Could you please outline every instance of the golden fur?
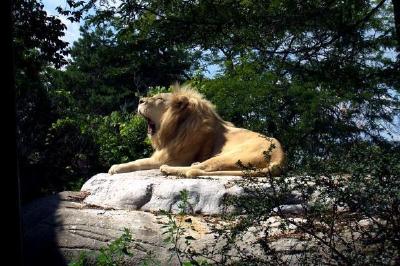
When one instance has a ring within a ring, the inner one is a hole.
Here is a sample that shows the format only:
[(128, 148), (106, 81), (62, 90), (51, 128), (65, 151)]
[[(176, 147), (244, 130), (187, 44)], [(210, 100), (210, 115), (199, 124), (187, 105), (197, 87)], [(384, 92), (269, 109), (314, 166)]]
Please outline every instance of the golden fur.
[[(189, 87), (176, 87), (172, 93), (165, 93), (142, 99), (138, 107), (138, 112), (148, 120), (148, 129), (155, 152), (150, 158), (140, 159), (129, 163), (114, 165), (109, 169), (109, 174), (159, 168), (164, 174), (191, 177), (205, 175), (243, 175), (241, 167), (237, 164), (239, 160), (243, 165), (251, 165), (260, 170), (251, 174), (255, 176), (261, 176), (270, 174), (275, 176), (280, 174), (284, 165), (285, 157), (283, 150), (279, 141), (245, 129), (235, 127), (230, 123), (223, 120), (216, 112), (214, 106), (195, 90)], [(268, 156), (264, 155), (268, 150)]]

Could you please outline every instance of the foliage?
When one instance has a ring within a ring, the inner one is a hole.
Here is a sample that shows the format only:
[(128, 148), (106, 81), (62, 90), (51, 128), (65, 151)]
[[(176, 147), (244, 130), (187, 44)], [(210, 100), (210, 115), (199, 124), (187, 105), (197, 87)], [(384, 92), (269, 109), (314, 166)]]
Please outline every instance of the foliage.
[(105, 248), (101, 249), (100, 252), (99, 256), (97, 258), (97, 265), (117, 265), (121, 263), (124, 256), (126, 255), (131, 257), (133, 254), (129, 252), (128, 247), (129, 249), (129, 245), (132, 241), (132, 236), (127, 228), (125, 228), (122, 236), (115, 240)]
[(48, 173), (41, 180), (41, 184), (42, 193), (48, 193), (54, 191), (70, 190), (73, 187), (77, 188), (93, 171), (97, 170), (101, 167), (97, 162), (98, 150), (92, 137), (87, 133), (81, 131), (80, 126), (81, 121), (68, 117), (64, 119), (57, 119), (48, 130), (45, 146), (41, 154), (42, 158), (38, 163)]
[(126, 2), (116, 5), (104, 0), (100, 5), (95, 1), (78, 4), (66, 15), (73, 15), (93, 7), (97, 12), (86, 20), (93, 25), (112, 23), (129, 27), (115, 27), (116, 38), (128, 35), (140, 40), (151, 37), (162, 47), (166, 44), (173, 43), (191, 51), (200, 51), (202, 62), (220, 64), (222, 68), (220, 76), (211, 80), (202, 80), (200, 75), (196, 83), (203, 87), (202, 91), (218, 106), (222, 116), (238, 125), (277, 137), (283, 142), (291, 159), (301, 161), (304, 152), (316, 155), (327, 151), (326, 146), (351, 142), (361, 137), (379, 140), (399, 110), (398, 87), (399, 64), (394, 51), (397, 47), (392, 6), (384, 1), (332, 1), (304, 1), (297, 3), (290, 1), (226, 1), (156, 1)]
[(127, 162), (136, 159), (150, 156), (151, 150), (149, 141), (146, 136), (147, 126), (146, 122), (142, 117), (128, 113), (113, 112), (108, 116), (94, 117), (89, 127), (83, 130), (90, 130), (90, 135), (94, 137), (95, 141), (99, 148), (99, 155), (100, 163), (106, 167), (112, 164), (122, 162)]
[(164, 93), (170, 93), (171, 91), (171, 87), (160, 86), (156, 86), (154, 87), (149, 87), (147, 94), (149, 96), (153, 96), (157, 94)]
[[(192, 253), (189, 247), (190, 242), (193, 238), (190, 236), (185, 236), (187, 231), (183, 224), (186, 219), (185, 215), (192, 213), (191, 205), (189, 201), (189, 191), (184, 189), (179, 192), (178, 206), (179, 212), (176, 216), (170, 212), (160, 210), (161, 214), (166, 215), (168, 219), (168, 223), (162, 226), (164, 230), (163, 234), (167, 236), (166, 237), (163, 242), (172, 244), (170, 260), (172, 256), (176, 255), (180, 265), (186, 266), (197, 265), (209, 265), (207, 261), (203, 259), (194, 258), (191, 253)], [(181, 243), (184, 237), (184, 245)], [(191, 260), (183, 260), (188, 258)]]
[(129, 250), (129, 246), (133, 240), (129, 229), (124, 228), (124, 233), (118, 238), (113, 241), (109, 244), (108, 244), (106, 248), (101, 248), (99, 253), (93, 254), (81, 253), (77, 261), (72, 261), (74, 262), (69, 263), (69, 266), (81, 266), (90, 265), (89, 260), (89, 254), (96, 257), (96, 265), (102, 266), (123, 265), (125, 257), (132, 257), (133, 255)]
[(72, 261), (67, 265), (72, 266), (84, 266), (88, 264), (87, 259), (88, 261), (87, 257), (87, 253), (85, 252), (81, 252), (78, 259), (76, 261)]
[[(150, 145), (145, 139), (144, 121), (132, 115), (136, 108), (139, 96), (145, 94), (149, 86), (167, 86), (176, 81), (180, 81), (189, 73), (194, 57), (180, 46), (169, 44), (163, 47), (150, 36), (145, 39), (138, 40), (127, 32), (115, 35), (115, 30), (124, 28), (119, 21), (115, 20), (102, 24), (94, 24), (88, 21), (81, 29), (81, 38), (67, 51), (67, 44), (60, 39), (64, 34), (65, 25), (55, 17), (47, 15), (40, 0), (15, 1), (13, 13), (15, 23), (14, 42), (16, 57), (18, 143), (22, 201), (26, 201), (45, 193), (51, 193), (67, 189), (77, 189), (81, 183), (98, 171), (106, 171), (112, 163), (124, 162), (150, 155)], [(63, 70), (55, 69), (67, 63), (65, 56), (68, 51), (72, 58)]]
[(40, 1), (32, 0), (19, 0), (13, 2), (12, 11), (12, 15), (14, 23), (13, 36), (16, 100), (17, 139), (19, 167), (19, 171), (21, 176), (21, 193), (24, 198), (29, 198), (35, 195), (35, 191), (40, 190), (40, 185), (38, 181), (38, 177), (41, 173), (39, 162), (42, 158), (42, 151), (44, 150), (46, 134), (47, 129), (55, 118), (55, 113), (51, 110), (49, 97), (40, 78), (40, 74), (48, 64), (60, 67), (66, 62), (63, 57), (66, 53), (66, 43), (60, 39), (64, 34), (65, 25), (56, 17), (48, 15)]
[[(180, 193), (178, 208), (179, 208), (179, 215), (175, 218), (173, 214), (167, 211), (161, 210), (161, 213), (167, 216), (168, 220), (167, 224), (161, 227), (165, 230), (163, 234), (167, 235), (163, 242), (170, 243), (174, 246), (172, 248), (171, 259), (174, 253), (177, 257), (180, 264), (184, 264), (182, 256), (181, 246), (179, 242), (184, 235), (186, 231), (182, 225), (184, 218), (184, 216), (187, 212), (187, 210), (190, 205), (188, 201), (188, 191), (183, 189)], [(185, 243), (188, 244), (188, 240), (186, 240)]]
[(127, 111), (133, 111), (137, 104), (139, 96), (146, 93), (148, 87), (157, 86), (168, 86), (173, 82), (182, 81), (190, 71), (191, 54), (179, 47), (166, 44), (161, 44), (149, 36), (145, 39), (138, 39), (129, 31), (123, 31), (123, 26), (115, 19), (102, 23), (88, 21), (81, 28), (81, 38), (75, 42), (71, 50), (71, 56), (73, 60), (67, 67), (65, 71), (55, 79), (55, 87), (70, 91), (74, 98), (79, 109), (87, 113), (106, 115), (116, 110)]
[(46, 175), (41, 186), (43, 192), (58, 191), (74, 189), (80, 190), (80, 186), (91, 176), (100, 171), (107, 171), (111, 164), (125, 162), (148, 156), (152, 150), (146, 136), (146, 128), (145, 121), (139, 116), (127, 113), (114, 112), (108, 116), (101, 116), (91, 115), (72, 117), (67, 117), (57, 120), (50, 128), (46, 140), (46, 144), (42, 156), (47, 159), (46, 164), (42, 166), (52, 175)]
[[(232, 229), (216, 231), (220, 238), (230, 239), (227, 248), (243, 237), (249, 227), (263, 225), (261, 234), (266, 235), (258, 241), (266, 257), (265, 261), (259, 257), (245, 256), (241, 257), (241, 263), (250, 264), (289, 263), (287, 254), (277, 251), (270, 245), (275, 239), (269, 236), (270, 225), (266, 221), (271, 217), (280, 218), (282, 234), (287, 236), (300, 237), (306, 244), (303, 252), (296, 255), (300, 262), (307, 265), (316, 264), (382, 265), (395, 264), (399, 257), (399, 233), (400, 209), (399, 194), (400, 188), (399, 145), (393, 146), (383, 143), (379, 145), (366, 142), (362, 142), (353, 145), (346, 153), (331, 160), (331, 158), (308, 158), (307, 170), (300, 176), (291, 171), (280, 177), (268, 176), (262, 180), (247, 176), (245, 180), (238, 183), (246, 192), (246, 196), (229, 198), (225, 204), (236, 206), (236, 214), (226, 215), (225, 219), (238, 221)], [(288, 203), (288, 195), (293, 195), (293, 191), (302, 200), (300, 216), (284, 210)]]
[[(143, 38), (150, 32), (157, 41), (170, 42), (189, 47), (199, 47), (204, 54), (202, 59), (214, 63), (221, 63), (223, 76), (218, 80), (209, 82), (220, 95), (238, 96), (228, 110), (234, 108), (231, 118), (240, 125), (253, 126), (260, 131), (274, 131), (277, 126), (273, 119), (280, 115), (279, 111), (286, 112), (283, 121), (295, 124), (307, 139), (319, 141), (323, 138), (344, 139), (360, 133), (367, 134), (372, 138), (379, 138), (380, 133), (393, 118), (399, 107), (395, 92), (398, 88), (399, 65), (395, 58), (396, 43), (391, 5), (381, 1), (376, 3), (372, 1), (342, 1), (304, 1), (296, 4), (292, 1), (228, 1), (167, 1), (142, 1), (138, 3), (125, 3), (107, 8), (108, 12), (99, 12), (91, 19), (98, 23), (116, 19), (129, 24), (136, 30), (137, 38)], [(225, 110), (224, 97), (218, 97), (213, 103)], [(240, 108), (255, 108), (242, 114)], [(273, 110), (266, 116), (262, 108)], [(246, 100), (246, 104), (236, 103), (242, 99)], [(104, 1), (105, 8), (110, 3)], [(317, 143), (316, 150), (322, 146)]]
[[(59, 83), (65, 73), (48, 67), (37, 84), (44, 88), (46, 103), (41, 106), (49, 109), (48, 113), (36, 121), (31, 120), (34, 116), (30, 113), (23, 113), (28, 124), (24, 127), (24, 120), (20, 119), (21, 132), (25, 134), (20, 136), (31, 136), (37, 138), (32, 143), (39, 146), (34, 151), (29, 145), (23, 146), (24, 138), (19, 139), (23, 148), (19, 150), (23, 154), (25, 149), (32, 154), (28, 156), (29, 166), (22, 165), (21, 169), (22, 191), (23, 199), (27, 200), (40, 194), (46, 194), (66, 190), (79, 190), (84, 181), (96, 173), (107, 171), (111, 164), (129, 161), (150, 155), (151, 150), (149, 142), (146, 138), (146, 127), (144, 119), (125, 111), (115, 111), (108, 115), (102, 115), (86, 113), (81, 110), (76, 99), (71, 91), (63, 88)], [(30, 132), (30, 127), (40, 127), (40, 133)]]
[(26, 75), (32, 77), (38, 74), (43, 69), (41, 68), (49, 63), (54, 64), (57, 68), (66, 63), (64, 57), (67, 53), (66, 48), (68, 44), (60, 39), (64, 34), (65, 25), (56, 16), (49, 16), (44, 9), (44, 5), (39, 1), (35, 0), (18, 0), (13, 2), (12, 10), (14, 23), (13, 40), (15, 52), (15, 62), (17, 69), (17, 74)]

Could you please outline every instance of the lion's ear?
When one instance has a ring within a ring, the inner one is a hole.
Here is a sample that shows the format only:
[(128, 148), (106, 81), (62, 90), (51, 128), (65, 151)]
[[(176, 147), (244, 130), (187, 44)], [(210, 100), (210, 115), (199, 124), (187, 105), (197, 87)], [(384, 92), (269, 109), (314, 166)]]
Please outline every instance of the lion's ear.
[(189, 98), (183, 95), (178, 95), (174, 97), (173, 97), (171, 105), (174, 109), (178, 110), (182, 110), (186, 108), (188, 106), (189, 102)]

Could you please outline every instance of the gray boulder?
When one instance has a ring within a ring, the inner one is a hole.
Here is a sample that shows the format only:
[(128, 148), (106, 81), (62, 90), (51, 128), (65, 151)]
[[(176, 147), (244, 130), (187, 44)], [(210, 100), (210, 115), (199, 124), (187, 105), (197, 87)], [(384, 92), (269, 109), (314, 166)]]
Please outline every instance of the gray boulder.
[[(125, 256), (123, 265), (139, 265), (145, 261), (151, 261), (150, 265), (156, 264), (165, 265), (180, 265), (181, 261), (190, 260), (188, 253), (195, 254), (194, 259), (205, 260), (214, 264), (223, 264), (234, 261), (240, 261), (242, 257), (254, 256), (263, 259), (271, 260), (262, 251), (261, 243), (268, 236), (270, 245), (287, 257), (288, 261), (295, 262), (305, 248), (304, 236), (299, 236), (292, 227), (293, 234), (287, 231), (283, 235), (280, 229), (280, 220), (276, 217), (270, 217), (265, 225), (257, 228), (253, 227), (242, 233), (243, 238), (238, 238), (235, 244), (226, 249), (227, 239), (214, 231), (230, 225), (218, 217), (224, 210), (223, 199), (230, 195), (244, 195), (243, 189), (235, 183), (240, 177), (230, 177), (183, 179), (163, 176), (157, 169), (117, 175), (97, 174), (84, 184), (80, 192), (65, 192), (37, 200), (23, 207), (23, 229), (24, 259), (25, 265), (64, 265), (77, 260), (83, 251), (88, 257), (90, 263), (95, 264), (95, 259), (100, 250), (122, 235), (126, 227), (131, 233), (134, 239), (130, 246), (133, 257)], [(170, 215), (160, 214), (159, 209), (179, 213), (180, 191), (187, 190), (189, 206), (188, 215)], [(172, 220), (179, 225), (181, 234), (175, 244), (165, 242)], [(288, 199), (288, 204), (285, 208), (295, 213), (299, 202), (294, 192)]]
[[(232, 196), (239, 196), (244, 194), (243, 188), (234, 182), (241, 180), (241, 177), (224, 176), (214, 177), (199, 177), (194, 179), (178, 178), (173, 176), (167, 177), (161, 174), (159, 170), (147, 170), (121, 174), (111, 175), (102, 173), (94, 176), (90, 179), (82, 186), (81, 191), (88, 192), (89, 195), (85, 198), (84, 203), (102, 208), (106, 208), (130, 210), (138, 210), (154, 212), (162, 210), (174, 213), (179, 213), (180, 195), (181, 191), (186, 190), (188, 194), (189, 209), (185, 211), (196, 214), (215, 215), (231, 210), (223, 204), (225, 198)], [(288, 196), (288, 204), (298, 203), (298, 194), (294, 193)], [(265, 184), (267, 191), (269, 185)], [(295, 208), (294, 204), (291, 209)]]

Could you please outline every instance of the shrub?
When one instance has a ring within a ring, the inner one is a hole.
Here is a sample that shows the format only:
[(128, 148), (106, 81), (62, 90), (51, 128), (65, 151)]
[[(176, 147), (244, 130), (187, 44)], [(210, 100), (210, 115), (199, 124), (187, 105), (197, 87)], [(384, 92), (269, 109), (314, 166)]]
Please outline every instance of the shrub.
[(151, 152), (151, 148), (149, 142), (146, 137), (146, 124), (143, 118), (136, 115), (127, 113), (114, 112), (108, 116), (92, 115), (76, 115), (73, 117), (67, 116), (57, 120), (52, 125), (48, 131), (44, 151), (38, 155), (37, 164), (43, 172), (38, 183), (42, 193), (46, 194), (57, 191), (70, 190), (79, 190), (83, 183), (94, 174), (107, 171), (112, 164), (125, 162), (148, 156)]
[[(269, 224), (263, 223), (273, 216), (282, 219), (281, 228), (283, 235), (290, 235), (294, 227), (296, 233), (307, 243), (303, 252), (296, 255), (300, 263), (304, 264), (393, 265), (399, 262), (400, 256), (400, 226), (400, 164), (400, 145), (393, 143), (374, 143), (361, 141), (354, 144), (346, 152), (333, 158), (320, 156), (316, 157), (307, 156), (305, 161), (310, 163), (303, 169), (302, 175), (292, 171), (280, 177), (266, 177), (266, 181), (260, 181), (254, 178), (246, 177), (244, 182), (239, 183), (247, 192), (247, 196), (238, 198), (230, 198), (226, 203), (236, 205), (236, 215), (226, 215), (225, 219), (236, 219), (240, 222), (230, 231), (219, 231), (220, 237), (226, 237), (232, 240), (231, 245), (244, 234), (249, 227), (264, 224), (263, 231), (266, 235), (259, 240), (267, 259), (261, 263), (259, 257), (244, 257), (241, 262), (245, 264), (274, 263), (289, 263), (287, 255), (273, 249), (269, 244), (274, 240), (268, 237)], [(284, 207), (287, 203), (287, 195), (297, 190), (299, 200), (302, 199), (300, 219), (295, 220), (296, 215), (284, 211)], [(266, 190), (265, 183), (271, 186)]]
[(151, 152), (150, 143), (147, 137), (147, 125), (145, 121), (142, 117), (128, 113), (114, 112), (107, 116), (98, 116), (93, 118), (91, 122), (87, 124), (84, 130), (90, 132), (99, 148), (99, 160), (102, 166), (106, 168), (113, 164), (126, 162), (149, 156)]
[(82, 252), (79, 257), (78, 260), (70, 262), (68, 265), (71, 266), (80, 266), (91, 265), (89, 256), (94, 257), (96, 262), (95, 265), (104, 266), (119, 265), (123, 265), (124, 259), (127, 257), (132, 257), (133, 255), (129, 250), (131, 244), (133, 240), (132, 236), (128, 228), (124, 228), (124, 233), (119, 237), (113, 241), (104, 248), (101, 248), (99, 253), (97, 254), (93, 252), (92, 253)]

